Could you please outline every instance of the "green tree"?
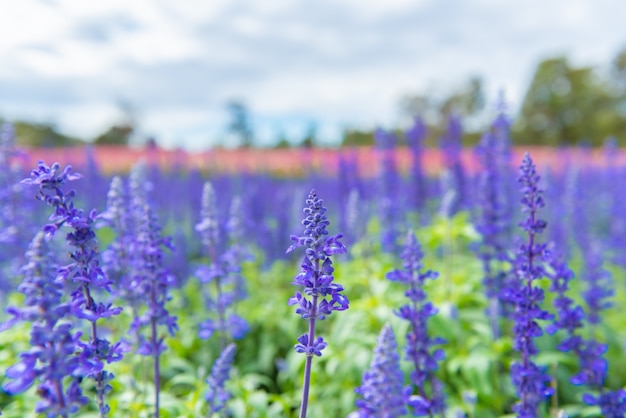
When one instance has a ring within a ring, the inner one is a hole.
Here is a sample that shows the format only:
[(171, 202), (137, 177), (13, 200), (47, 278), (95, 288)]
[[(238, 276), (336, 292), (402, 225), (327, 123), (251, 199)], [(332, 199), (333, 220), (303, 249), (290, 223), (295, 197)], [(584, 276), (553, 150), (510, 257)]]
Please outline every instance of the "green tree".
[(472, 76), (459, 86), (444, 93), (438, 93), (434, 91), (421, 92), (416, 94), (410, 94), (402, 97), (399, 104), (401, 113), (411, 119), (418, 115), (430, 126), (442, 126), (447, 119), (448, 115), (453, 114), (457, 115), (463, 118), (470, 118), (481, 112), (484, 108), (484, 88), (482, 78), (478, 76)]
[(37, 123), (22, 121), (13, 122), (15, 132), (17, 145), (36, 147), (61, 147), (82, 144), (83, 142), (77, 138), (68, 136), (60, 133), (52, 124), (42, 123)]
[(133, 132), (133, 127), (129, 125), (116, 125), (111, 127), (101, 134), (95, 138), (94, 143), (98, 145), (128, 145), (131, 136)]
[(230, 116), (230, 120), (227, 130), (238, 138), (240, 146), (244, 147), (248, 147), (252, 146), (253, 136), (253, 132), (250, 120), (248, 107), (242, 101), (236, 100), (232, 100), (227, 105), (227, 109)]
[(612, 134), (619, 119), (616, 97), (611, 91), (609, 83), (592, 67), (573, 67), (565, 57), (553, 57), (539, 63), (523, 101), (520, 114), (514, 127), (514, 142), (522, 144), (537, 144), (554, 146), (575, 144), (582, 140), (598, 145), (602, 143), (605, 137)]
[(374, 132), (372, 131), (347, 128), (343, 131), (342, 146), (370, 146), (374, 144)]
[(309, 127), (302, 142), (302, 147), (307, 148), (313, 148), (316, 146), (317, 140), (317, 124), (313, 121), (309, 126)]

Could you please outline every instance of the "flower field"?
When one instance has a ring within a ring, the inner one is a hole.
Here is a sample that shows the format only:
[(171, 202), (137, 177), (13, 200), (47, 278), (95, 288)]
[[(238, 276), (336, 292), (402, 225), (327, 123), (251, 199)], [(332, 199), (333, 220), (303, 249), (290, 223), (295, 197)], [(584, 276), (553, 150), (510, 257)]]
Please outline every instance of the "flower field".
[(511, 146), (508, 120), (500, 114), (475, 149), (462, 149), (460, 123), (452, 117), (436, 152), (423, 147), (424, 131), (419, 122), (401, 135), (378, 130), (375, 149), (338, 152), (294, 151), (282, 168), (272, 170), (269, 158), (254, 166), (241, 157), (232, 164), (216, 155), (164, 165), (157, 152), (139, 163), (129, 158), (130, 170), (113, 175), (121, 166), (105, 166), (101, 159), (17, 149), (10, 125), (4, 125), (0, 134), (0, 383), (1, 417), (409, 417), (623, 417), (626, 413), (626, 317), (620, 307), (626, 303), (626, 191), (621, 180), (626, 177), (625, 155), (609, 141), (603, 149), (518, 150)]

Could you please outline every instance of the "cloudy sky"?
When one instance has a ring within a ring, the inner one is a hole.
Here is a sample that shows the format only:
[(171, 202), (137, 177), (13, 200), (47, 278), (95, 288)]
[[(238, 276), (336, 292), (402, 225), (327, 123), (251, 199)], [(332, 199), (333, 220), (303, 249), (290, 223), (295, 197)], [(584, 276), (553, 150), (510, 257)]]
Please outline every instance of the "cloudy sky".
[(259, 141), (270, 142), (281, 132), (296, 140), (315, 121), (325, 142), (337, 140), (342, 127), (390, 127), (401, 122), (397, 102), (406, 93), (453, 88), (474, 74), (485, 78), (489, 103), (493, 103), (502, 88), (513, 110), (519, 105), (537, 61), (556, 54), (567, 54), (576, 65), (600, 65), (608, 63), (620, 48), (626, 46), (625, 2), (618, 0), (264, 0), (175, 0), (21, 0), (3, 2), (0, 17), (0, 116), (54, 123), (61, 131), (89, 139), (123, 118), (121, 108), (130, 108), (136, 116), (142, 135), (153, 135), (166, 147), (181, 145), (194, 150), (225, 138), (226, 113), (224, 104), (233, 99), (245, 101), (251, 110)]

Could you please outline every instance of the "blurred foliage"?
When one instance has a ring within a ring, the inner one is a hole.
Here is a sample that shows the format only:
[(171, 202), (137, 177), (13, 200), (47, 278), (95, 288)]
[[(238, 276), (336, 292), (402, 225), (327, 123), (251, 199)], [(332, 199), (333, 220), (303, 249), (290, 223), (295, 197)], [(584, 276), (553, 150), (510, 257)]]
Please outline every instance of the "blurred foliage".
[(98, 145), (128, 145), (131, 136), (134, 130), (133, 126), (123, 124), (125, 125), (115, 125), (109, 128), (104, 132), (95, 138), (94, 143)]
[(538, 65), (523, 102), (520, 114), (514, 127), (514, 141), (519, 144), (534, 144), (555, 146), (570, 145), (582, 141), (598, 146), (610, 135), (619, 135), (624, 117), (619, 110), (619, 106), (626, 98), (613, 87), (613, 80), (601, 77), (597, 71), (590, 67), (573, 67), (565, 57), (557, 57), (544, 60)]
[[(23, 121), (13, 121), (16, 137), (19, 145), (23, 146), (38, 147), (56, 147), (77, 145), (83, 143), (80, 139), (62, 134), (52, 124), (42, 123), (35, 123)], [(0, 123), (2, 123), (3, 119), (0, 119)]]

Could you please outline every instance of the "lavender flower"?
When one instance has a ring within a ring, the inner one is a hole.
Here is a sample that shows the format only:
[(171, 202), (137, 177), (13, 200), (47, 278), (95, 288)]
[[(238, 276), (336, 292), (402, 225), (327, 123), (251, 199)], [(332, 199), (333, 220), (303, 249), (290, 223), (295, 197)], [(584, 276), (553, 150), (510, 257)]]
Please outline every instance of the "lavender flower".
[(31, 199), (26, 199), (23, 186), (19, 182), (22, 173), (16, 162), (23, 153), (16, 147), (15, 133), (12, 124), (5, 122), (0, 125), (0, 245), (3, 249), (0, 253), (0, 291), (6, 294), (13, 290), (17, 284), (14, 279), (19, 276), (19, 269), (25, 263), (24, 254), (27, 246), (35, 231), (27, 221), (32, 216)]
[(502, 308), (499, 297), (506, 277), (506, 273), (500, 264), (508, 259), (506, 248), (507, 238), (506, 234), (509, 218), (507, 214), (505, 203), (504, 163), (498, 136), (494, 132), (488, 131), (483, 136), (476, 153), (482, 166), (482, 171), (478, 179), (479, 183), (478, 192), (479, 217), (476, 223), (476, 228), (482, 237), (477, 253), (482, 262), (484, 274), (483, 284), (489, 303), (487, 314), (491, 323), (493, 336), (497, 339), (500, 335), (499, 319), (501, 315)]
[[(428, 318), (436, 314), (437, 310), (427, 299), (424, 289), (426, 279), (434, 279), (438, 278), (438, 273), (431, 271), (422, 272), (422, 262), (423, 254), (420, 246), (413, 232), (408, 232), (405, 245), (401, 256), (403, 260), (403, 269), (393, 270), (387, 274), (387, 279), (396, 282), (402, 283), (408, 287), (405, 294), (410, 301), (395, 312), (397, 316), (409, 322), (410, 326), (407, 336), (407, 345), (405, 351), (405, 358), (412, 363), (411, 382), (418, 393), (410, 398), (408, 405), (412, 407), (414, 416), (432, 416), (436, 414), (442, 414), (445, 410), (445, 405), (442, 385), (435, 375), (439, 363), (445, 356), (444, 350), (438, 349), (431, 351), (433, 346), (444, 344), (445, 340), (437, 337), (431, 338), (428, 334)], [(430, 394), (426, 389), (430, 386)]]
[(247, 321), (234, 312), (236, 302), (243, 299), (247, 296), (245, 281), (241, 273), (241, 263), (250, 256), (243, 245), (243, 237), (241, 207), (238, 199), (234, 200), (230, 218), (227, 226), (229, 231), (230, 247), (227, 251), (222, 251), (220, 243), (220, 233), (215, 198), (215, 192), (210, 182), (204, 184), (202, 200), (201, 221), (196, 226), (196, 230), (200, 233), (205, 252), (209, 260), (209, 265), (200, 267), (196, 273), (202, 283), (214, 285), (214, 292), (207, 288), (203, 289), (207, 311), (215, 314), (215, 318), (208, 318), (200, 324), (199, 336), (204, 339), (208, 339), (216, 332), (221, 332), (221, 344), (224, 349), (228, 338), (237, 339), (243, 338), (249, 329)]
[(31, 172), (31, 178), (23, 180), (24, 184), (39, 186), (37, 198), (55, 209), (49, 219), (52, 223), (44, 226), (43, 231), (49, 239), (65, 224), (73, 229), (66, 236), (66, 241), (74, 249), (70, 256), (73, 262), (58, 269), (57, 281), (66, 282), (72, 280), (77, 286), (71, 293), (70, 313), (77, 318), (89, 321), (91, 329), (91, 337), (88, 342), (79, 342), (78, 347), (83, 375), (94, 378), (96, 385), (96, 391), (99, 413), (103, 418), (110, 410), (103, 397), (112, 389), (108, 383), (114, 376), (103, 368), (104, 360), (108, 363), (121, 360), (123, 354), (121, 345), (117, 343), (112, 345), (108, 340), (98, 337), (96, 323), (100, 319), (118, 315), (123, 310), (106, 303), (97, 303), (92, 296), (93, 289), (100, 289), (110, 293), (112, 283), (99, 265), (99, 257), (94, 229), (96, 214), (95, 209), (87, 216), (73, 205), (74, 191), (64, 192), (62, 186), (68, 181), (76, 180), (82, 176), (72, 173), (69, 165), (62, 172), (58, 163), (48, 166), (40, 161), (37, 168)]
[(615, 295), (614, 294), (612, 277), (609, 271), (602, 268), (602, 261), (600, 245), (597, 243), (587, 245), (584, 254), (584, 279), (587, 284), (587, 288), (583, 293), (583, 298), (587, 306), (586, 312), (588, 322), (594, 326), (600, 324), (600, 315), (602, 311), (612, 306), (612, 302), (608, 299)]
[(554, 391), (549, 386), (550, 377), (545, 374), (543, 370), (531, 360), (539, 352), (534, 343), (535, 338), (544, 334), (537, 320), (548, 320), (553, 316), (540, 307), (545, 297), (542, 289), (533, 285), (534, 281), (546, 275), (541, 261), (546, 253), (546, 245), (537, 242), (537, 236), (546, 228), (546, 222), (538, 217), (538, 211), (545, 206), (542, 196), (543, 192), (538, 186), (540, 178), (529, 154), (526, 153), (520, 168), (521, 174), (518, 180), (522, 186), (522, 211), (527, 214), (527, 218), (518, 224), (527, 235), (527, 241), (519, 246), (516, 255), (514, 277), (503, 291), (504, 297), (516, 307), (513, 315), (514, 349), (521, 353), (521, 362), (515, 362), (511, 367), (511, 376), (520, 400), (513, 408), (520, 418), (533, 418), (537, 416), (539, 404)]
[(380, 333), (369, 370), (364, 373), (362, 385), (354, 391), (363, 398), (356, 401), (356, 405), (359, 409), (357, 413), (352, 415), (356, 418), (393, 418), (403, 416), (408, 413), (406, 407), (411, 390), (410, 386), (403, 387), (403, 374), (401, 369), (396, 340), (393, 330), (390, 325), (386, 324)]
[(405, 133), (406, 140), (411, 154), (411, 163), (410, 174), (411, 178), (410, 185), (412, 189), (410, 199), (413, 209), (423, 211), (426, 206), (427, 196), (426, 179), (423, 167), (423, 143), (427, 133), (427, 129), (421, 118), (416, 117), (411, 127)]
[(312, 356), (322, 356), (322, 350), (328, 345), (321, 336), (316, 338), (316, 321), (324, 319), (334, 311), (342, 311), (348, 309), (349, 301), (341, 292), (345, 289), (340, 285), (334, 282), (332, 261), (330, 257), (335, 254), (345, 253), (347, 248), (340, 242), (341, 234), (329, 237), (327, 229), (329, 222), (325, 213), (327, 209), (323, 205), (323, 200), (319, 199), (316, 193), (313, 189), (309, 194), (303, 211), (305, 216), (302, 222), (304, 226), (304, 236), (291, 236), (293, 243), (287, 250), (287, 254), (299, 247), (305, 247), (305, 256), (301, 265), (301, 271), (294, 278), (293, 284), (302, 288), (289, 301), (289, 305), (297, 305), (296, 313), (309, 322), (309, 328), (308, 333), (301, 335), (295, 347), (296, 351), (306, 355), (304, 382), (300, 418), (306, 418), (311, 371)]
[(224, 349), (214, 364), (210, 375), (206, 381), (209, 387), (204, 399), (209, 403), (209, 412), (207, 416), (211, 417), (213, 413), (216, 413), (222, 410), (231, 396), (225, 388), (225, 384), (229, 377), (230, 372), (234, 360), (236, 348), (235, 344), (231, 343)]
[[(169, 313), (165, 305), (171, 298), (169, 290), (176, 282), (169, 272), (163, 265), (163, 248), (172, 249), (169, 237), (162, 237), (161, 228), (150, 206), (146, 204), (144, 208), (144, 213), (138, 233), (137, 244), (140, 260), (134, 272), (135, 276), (134, 282), (135, 286), (132, 290), (137, 295), (143, 295), (146, 301), (147, 309), (132, 322), (130, 331), (136, 333), (139, 337), (139, 347), (137, 352), (142, 355), (154, 357), (155, 412), (155, 417), (159, 418), (160, 364), (160, 356), (165, 350), (164, 337), (158, 335), (158, 326), (164, 326), (172, 337), (178, 329), (177, 318)], [(141, 328), (149, 328), (149, 338), (140, 333)]]
[(467, 202), (466, 179), (466, 175), (461, 161), (462, 141), (462, 135), (463, 133), (460, 119), (453, 115), (448, 116), (447, 130), (440, 140), (440, 146), (442, 150), (445, 170), (442, 179), (444, 198), (439, 212), (445, 217), (452, 217), (459, 211), (464, 209)]
[(37, 413), (44, 413), (49, 417), (66, 417), (77, 410), (88, 401), (82, 394), (79, 384), (81, 364), (75, 353), (81, 332), (72, 332), (72, 325), (67, 321), (70, 309), (69, 304), (62, 302), (63, 285), (55, 280), (56, 270), (49, 255), (43, 232), (39, 232), (33, 240), (27, 253), (27, 264), (22, 268), (23, 280), (17, 290), (25, 295), (24, 308), (10, 307), (8, 311), (13, 317), (9, 322), (2, 325), (0, 329), (5, 329), (19, 321), (31, 322), (31, 349), (20, 355), (22, 361), (7, 369), (6, 374), (11, 380), (3, 386), (4, 390), (11, 394), (23, 392), (39, 379), (37, 391), (41, 399), (34, 408)]
[[(557, 348), (562, 351), (575, 353), (579, 360), (579, 371), (569, 380), (575, 385), (584, 385), (598, 394), (585, 393), (582, 400), (589, 405), (597, 405), (600, 409), (603, 416), (612, 418), (623, 417), (626, 413), (626, 392), (623, 388), (613, 391), (604, 389), (604, 384), (609, 365), (603, 356), (609, 347), (591, 338), (585, 339), (579, 334), (584, 325), (585, 313), (581, 305), (574, 305), (574, 301), (567, 296), (568, 284), (574, 276), (564, 263), (555, 259), (551, 264), (553, 272), (550, 276), (552, 280), (551, 290), (557, 293), (554, 304), (557, 309), (557, 317), (554, 321), (546, 330), (551, 334), (556, 332), (560, 329), (565, 331), (567, 336), (561, 342)], [(606, 294), (597, 278), (607, 277), (608, 273), (602, 270), (598, 254), (585, 255), (591, 265), (586, 274), (597, 276), (588, 281), (590, 287), (585, 293), (587, 297), (592, 296), (589, 306), (590, 311), (594, 314), (594, 318), (587, 318), (592, 327), (599, 323), (599, 311), (609, 306), (607, 301), (603, 300)]]
[(395, 147), (397, 139), (393, 133), (385, 131), (381, 129), (377, 129), (375, 133), (375, 141), (379, 155), (381, 168), (379, 174), (380, 190), (379, 194), (380, 198), (380, 216), (383, 227), (381, 242), (383, 251), (392, 252), (395, 250), (396, 246), (399, 213), (398, 190), (399, 179), (395, 154)]
[(117, 176), (112, 179), (108, 195), (107, 209), (98, 218), (102, 224), (111, 227), (116, 234), (115, 238), (109, 245), (102, 255), (104, 269), (109, 277), (114, 283), (115, 294), (122, 299), (131, 310), (134, 318), (143, 299), (143, 295), (135, 295), (132, 291), (132, 282), (133, 276), (131, 269), (133, 264), (131, 256), (135, 244), (136, 234), (132, 227), (133, 219), (128, 196), (121, 178)]

